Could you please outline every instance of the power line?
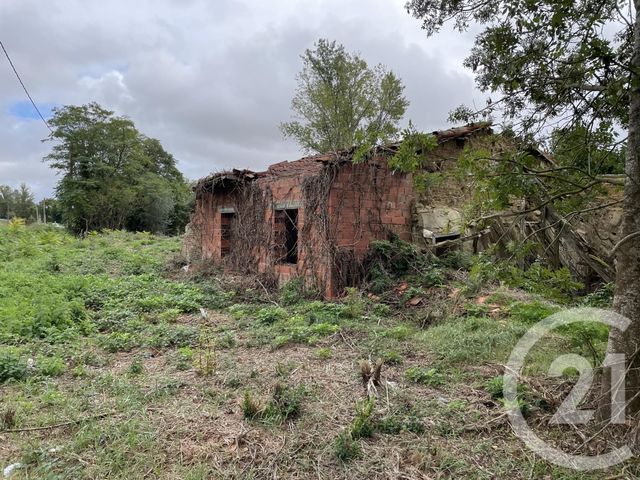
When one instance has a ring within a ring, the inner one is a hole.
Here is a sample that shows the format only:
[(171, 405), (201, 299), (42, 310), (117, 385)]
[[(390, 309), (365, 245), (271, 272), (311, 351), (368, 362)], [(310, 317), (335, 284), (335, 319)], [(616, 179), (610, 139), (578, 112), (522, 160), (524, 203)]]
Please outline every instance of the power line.
[(0, 40), (0, 45), (11, 67), (23, 89), (30, 101), (36, 111), (45, 125), (52, 134), (53, 131), (47, 122), (38, 108), (36, 104), (29, 93), (18, 72), (15, 67), (9, 55), (2, 42)]

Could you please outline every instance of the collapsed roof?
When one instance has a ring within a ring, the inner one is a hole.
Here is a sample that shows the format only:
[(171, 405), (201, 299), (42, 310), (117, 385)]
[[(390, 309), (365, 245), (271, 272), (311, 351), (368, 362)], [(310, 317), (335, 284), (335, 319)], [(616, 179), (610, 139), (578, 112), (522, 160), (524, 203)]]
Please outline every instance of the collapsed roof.
[[(268, 177), (295, 176), (299, 175), (310, 176), (318, 174), (325, 164), (350, 160), (355, 148), (346, 150), (309, 156), (293, 161), (285, 161), (270, 165), (265, 171), (256, 172), (246, 169), (233, 169), (214, 173), (199, 180), (194, 188), (196, 191), (205, 189), (211, 191), (220, 187), (225, 188), (241, 182), (254, 180), (258, 178)], [(437, 139), (439, 145), (454, 140), (467, 140), (470, 136), (480, 133), (491, 133), (491, 122), (476, 122), (464, 126), (431, 132)], [(386, 151), (394, 151), (400, 146), (401, 141), (379, 147)]]

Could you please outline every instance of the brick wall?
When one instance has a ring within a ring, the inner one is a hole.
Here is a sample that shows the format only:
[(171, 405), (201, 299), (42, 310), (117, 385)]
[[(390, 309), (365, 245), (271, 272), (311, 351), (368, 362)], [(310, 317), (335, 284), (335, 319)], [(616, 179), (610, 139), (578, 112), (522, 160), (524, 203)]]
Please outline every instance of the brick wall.
[[(414, 190), (412, 175), (389, 171), (386, 157), (378, 156), (366, 162), (354, 164), (347, 161), (335, 166), (312, 158), (272, 165), (267, 172), (252, 175), (251, 180), (243, 180), (234, 187), (199, 194), (191, 229), (199, 234), (202, 257), (228, 267), (233, 258), (242, 260), (245, 266), (244, 270), (271, 275), (281, 284), (297, 276), (305, 278), (308, 284), (317, 288), (328, 297), (336, 296), (351, 281), (345, 278), (345, 269), (356, 269), (373, 240), (388, 239), (392, 233), (406, 241), (412, 241), (413, 207), (417, 200), (424, 204), (457, 207), (468, 201), (469, 190), (464, 183), (451, 177), (433, 186), (418, 198)], [(282, 255), (274, 240), (275, 224), (274, 213), (275, 209), (298, 209), (298, 256), (296, 264), (276, 261)], [(232, 208), (236, 211), (237, 218), (249, 243), (245, 242), (240, 250), (232, 237), (230, 258), (221, 259), (221, 213)], [(448, 171), (453, 169), (464, 145), (454, 140), (442, 145), (429, 155), (428, 169), (432, 171)], [(315, 192), (324, 203), (309, 206), (304, 183), (311, 179), (328, 179), (327, 183), (319, 182), (321, 192)], [(251, 188), (254, 196), (249, 198), (246, 193)]]
[[(411, 241), (411, 229), (412, 207), (415, 198), (411, 174), (393, 173), (387, 168), (387, 159), (383, 157), (376, 157), (366, 162), (355, 164), (346, 164), (340, 168), (332, 185), (329, 198), (330, 235), (337, 248), (337, 256), (350, 257), (357, 262), (362, 260), (372, 241), (387, 239), (393, 234), (406, 241)], [(327, 290), (333, 295), (338, 294), (343, 287), (344, 279), (340, 280), (340, 272), (333, 270)], [(334, 269), (339, 270), (341, 266), (334, 263)]]

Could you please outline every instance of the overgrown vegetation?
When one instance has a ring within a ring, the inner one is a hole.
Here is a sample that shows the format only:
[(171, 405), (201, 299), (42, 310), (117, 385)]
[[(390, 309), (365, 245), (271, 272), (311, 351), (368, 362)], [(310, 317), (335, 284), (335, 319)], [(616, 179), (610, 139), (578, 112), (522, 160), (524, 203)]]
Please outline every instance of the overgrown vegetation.
[(105, 228), (180, 234), (188, 220), (189, 207), (192, 196), (187, 183), (177, 168), (174, 157), (164, 149), (158, 140), (148, 137), (139, 132), (129, 118), (118, 116), (95, 103), (84, 105), (55, 108), (49, 123), (53, 129), (47, 141), (54, 141), (51, 152), (44, 159), (62, 175), (56, 189), (57, 203), (64, 223), (75, 232), (85, 232)]
[[(415, 477), (448, 474), (472, 478), (490, 478), (458, 459), (486, 448), (492, 455), (479, 457), (483, 467), (499, 478), (517, 472), (550, 475), (557, 470), (543, 462), (523, 456), (520, 444), (497, 419), (501, 413), (501, 367), (516, 341), (532, 324), (562, 308), (552, 299), (508, 287), (496, 278), (487, 278), (477, 290), (464, 288), (477, 260), (458, 253), (437, 259), (396, 240), (375, 244), (370, 263), (378, 266), (387, 286), (377, 294), (350, 288), (336, 303), (322, 302), (296, 278), (276, 295), (249, 281), (219, 277), (195, 266), (188, 277), (178, 267), (179, 240), (140, 233), (109, 231), (79, 239), (59, 229), (15, 223), (0, 227), (0, 338), (0, 392), (5, 400), (0, 411), (3, 430), (43, 429), (0, 433), (0, 463), (23, 463), (19, 473), (32, 478), (63, 477), (82, 478), (141, 477), (149, 472), (182, 478), (238, 477), (278, 465), (282, 475), (315, 475), (317, 466), (337, 477), (349, 473), (366, 478), (377, 468), (397, 466), (396, 452), (412, 461), (397, 467)], [(607, 332), (593, 330), (585, 323), (555, 333), (545, 345), (533, 352), (526, 372), (538, 382), (556, 352), (579, 353), (600, 364)], [(547, 416), (550, 403), (536, 382), (523, 391), (518, 404), (531, 416)], [(572, 303), (601, 305), (608, 301), (610, 289), (606, 288)], [(576, 377), (568, 375), (547, 388), (556, 390)], [(490, 418), (495, 429), (471, 434), (469, 429), (484, 428)]]

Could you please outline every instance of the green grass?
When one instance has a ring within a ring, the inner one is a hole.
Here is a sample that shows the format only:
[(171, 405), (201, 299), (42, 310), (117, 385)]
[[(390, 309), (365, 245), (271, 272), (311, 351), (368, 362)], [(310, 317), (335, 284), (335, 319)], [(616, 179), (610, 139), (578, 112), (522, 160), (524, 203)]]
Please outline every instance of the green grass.
[[(341, 302), (321, 302), (298, 281), (291, 282), (279, 294), (260, 298), (263, 290), (200, 274), (185, 279), (172, 266), (181, 248), (180, 240), (141, 233), (105, 232), (78, 239), (57, 228), (0, 226), (0, 414), (0, 430), (46, 427), (42, 430), (0, 434), (0, 465), (24, 463), (14, 478), (257, 478), (276, 471), (279, 477), (316, 477), (318, 470), (334, 478), (372, 478), (379, 472), (395, 471), (408, 478), (454, 477), (461, 478), (599, 478), (599, 474), (584, 475), (556, 468), (530, 455), (504, 424), (487, 422), (501, 413), (502, 366), (515, 343), (532, 324), (560, 308), (546, 299), (491, 295), (486, 304), (500, 304), (500, 313), (469, 298), (464, 307), (424, 328), (417, 314), (403, 310), (404, 296), (395, 303), (379, 303), (352, 289)], [(528, 373), (543, 380), (551, 360), (560, 352), (576, 352), (599, 361), (607, 331), (578, 324), (554, 333), (527, 358)], [(384, 360), (377, 401), (366, 401), (357, 365), (361, 359)], [(410, 291), (431, 299), (430, 285), (436, 283), (446, 290), (446, 267), (429, 264), (425, 275), (417, 275)], [(537, 393), (527, 390), (522, 398), (534, 415), (541, 410)], [(589, 302), (605, 302), (608, 292), (589, 298)], [(493, 427), (473, 433), (468, 426)], [(426, 278), (438, 268), (438, 282)], [(624, 473), (638, 473), (632, 463)], [(621, 473), (620, 467), (606, 474)]]

